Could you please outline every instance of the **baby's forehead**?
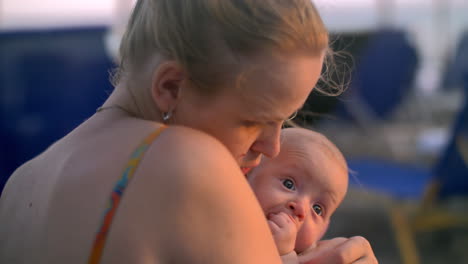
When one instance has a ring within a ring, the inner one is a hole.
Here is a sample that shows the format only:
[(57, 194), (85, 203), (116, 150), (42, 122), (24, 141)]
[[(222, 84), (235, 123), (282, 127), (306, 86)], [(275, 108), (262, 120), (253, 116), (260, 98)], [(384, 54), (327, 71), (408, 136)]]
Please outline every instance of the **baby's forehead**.
[[(294, 177), (299, 177), (306, 181), (315, 181), (319, 178), (323, 178), (322, 175), (327, 173), (327, 167), (329, 167), (329, 164), (325, 164), (332, 162), (326, 160), (323, 155), (315, 150), (306, 150), (311, 146), (301, 146), (294, 148), (288, 148), (282, 149), (282, 152), (274, 159), (269, 162), (273, 162), (288, 174)], [(325, 181), (324, 178), (321, 182)]]
[[(327, 158), (327, 157), (324, 157), (325, 153), (324, 147), (314, 142), (308, 141), (298, 138), (297, 140), (293, 139), (289, 142), (282, 143), (280, 154), (275, 158), (276, 162), (285, 163), (291, 163), (297, 165), (307, 165), (314, 162), (315, 160)], [(333, 157), (328, 157), (330, 159)]]
[(316, 134), (311, 132), (309, 133), (294, 133), (290, 132), (288, 133), (282, 132), (284, 133), (281, 138), (281, 147), (280, 154), (286, 150), (299, 152), (303, 152), (304, 155), (310, 155), (314, 153), (316, 149), (321, 149), (325, 148), (325, 144), (321, 138)]
[(303, 162), (313, 162), (319, 160), (323, 162), (333, 162), (347, 170), (347, 163), (341, 151), (329, 140), (321, 134), (309, 130), (301, 129), (299, 134), (297, 131), (289, 131), (289, 133), (284, 133), (281, 144), (280, 158), (284, 159), (293, 158), (296, 156), (300, 158)]
[(279, 166), (283, 166), (287, 169), (290, 168), (291, 176), (300, 177), (303, 181), (312, 182), (319, 188), (324, 188), (330, 190), (334, 190), (343, 183), (347, 183), (348, 175), (346, 162), (338, 156), (332, 151), (321, 145), (311, 143), (313, 144), (287, 144), (281, 151), (279, 156), (278, 154), (276, 161)]

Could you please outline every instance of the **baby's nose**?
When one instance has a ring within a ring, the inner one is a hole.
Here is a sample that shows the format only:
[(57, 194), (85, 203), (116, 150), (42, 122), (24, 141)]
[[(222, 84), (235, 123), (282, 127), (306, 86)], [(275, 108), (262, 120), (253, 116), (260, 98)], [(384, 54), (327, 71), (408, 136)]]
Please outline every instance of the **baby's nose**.
[(298, 219), (299, 221), (303, 221), (305, 217), (306, 211), (305, 204), (302, 202), (290, 201), (287, 206), (289, 206), (288, 207)]

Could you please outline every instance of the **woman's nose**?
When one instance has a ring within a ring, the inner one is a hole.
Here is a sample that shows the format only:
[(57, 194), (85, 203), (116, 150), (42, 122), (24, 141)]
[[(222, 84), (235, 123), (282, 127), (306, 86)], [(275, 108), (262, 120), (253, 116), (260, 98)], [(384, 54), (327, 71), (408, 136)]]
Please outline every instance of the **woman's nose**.
[(254, 143), (250, 149), (255, 152), (260, 153), (270, 158), (273, 158), (279, 154), (280, 148), (280, 142), (281, 124), (280, 124), (263, 131), (259, 137)]
[(288, 209), (290, 209), (295, 216), (301, 221), (302, 221), (305, 219), (306, 213), (306, 207), (305, 202), (301, 201), (289, 201), (287, 205)]

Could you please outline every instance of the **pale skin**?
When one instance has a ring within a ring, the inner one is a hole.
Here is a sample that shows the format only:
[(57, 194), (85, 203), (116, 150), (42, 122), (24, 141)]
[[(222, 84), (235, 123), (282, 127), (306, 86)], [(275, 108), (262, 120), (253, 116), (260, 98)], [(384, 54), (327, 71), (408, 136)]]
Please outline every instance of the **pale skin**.
[(266, 217), (280, 255), (286, 255), (294, 250), (303, 258), (307, 257), (313, 250), (317, 242), (324, 234), (329, 224), (331, 216), (344, 198), (346, 193), (348, 180), (346, 164), (342, 155), (326, 138), (315, 132), (297, 128), (290, 128), (282, 131), (280, 154), (276, 157), (263, 159), (259, 167), (253, 170), (248, 177), (250, 183), (257, 197)]
[[(101, 263), (281, 263), (274, 242), (259, 205), (239, 167), (250, 168), (258, 165), (261, 156), (274, 157), (279, 153), (279, 137), (282, 121), (302, 106), (320, 74), (322, 57), (297, 54), (282, 58), (260, 57), (253, 59), (254, 65), (267, 69), (249, 77), (242, 95), (231, 89), (227, 89), (213, 98), (208, 99), (201, 96), (193, 89), (182, 67), (175, 61), (158, 61), (155, 68), (148, 69), (149, 75), (140, 79), (141, 87), (130, 97), (125, 82), (120, 83), (103, 106), (123, 105), (128, 111), (113, 108), (97, 113), (38, 157), (17, 170), (8, 183), (0, 201), (0, 237), (5, 238), (0, 241), (0, 263), (86, 263), (98, 224), (112, 187), (120, 176), (122, 167), (135, 147), (143, 138), (162, 125), (162, 112), (175, 110), (170, 125), (149, 148), (124, 196), (113, 223)], [(326, 242), (327, 248), (319, 246), (311, 263), (375, 263), (371, 247), (353, 239)], [(137, 113), (145, 119), (133, 117), (131, 113)]]

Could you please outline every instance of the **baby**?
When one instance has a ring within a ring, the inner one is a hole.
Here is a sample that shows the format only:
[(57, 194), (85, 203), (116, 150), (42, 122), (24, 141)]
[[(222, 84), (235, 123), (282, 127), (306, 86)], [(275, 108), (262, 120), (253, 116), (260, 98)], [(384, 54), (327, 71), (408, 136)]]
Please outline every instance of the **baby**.
[(329, 224), (332, 215), (344, 198), (347, 191), (348, 181), (348, 171), (346, 161), (338, 148), (324, 136), (310, 130), (299, 128), (290, 128), (282, 130), (281, 143), (281, 153), (273, 159), (263, 158), (259, 166), (249, 173), (248, 180), (265, 214), (279, 252), (282, 257), (284, 263), (299, 263), (298, 256), (307, 254), (307, 249), (312, 249), (325, 233)]

